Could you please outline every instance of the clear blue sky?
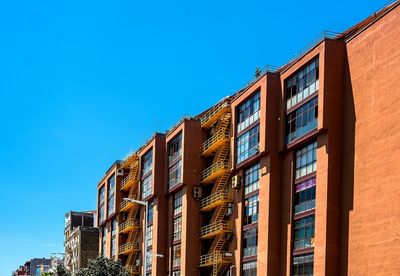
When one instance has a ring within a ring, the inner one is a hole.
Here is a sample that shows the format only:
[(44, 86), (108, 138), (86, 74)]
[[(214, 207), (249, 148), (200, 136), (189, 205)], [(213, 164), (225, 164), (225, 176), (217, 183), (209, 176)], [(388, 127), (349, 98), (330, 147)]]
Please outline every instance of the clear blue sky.
[(155, 131), (165, 131), (184, 115), (195, 115), (225, 96), (233, 93), (251, 78), (256, 68), (268, 64), (281, 65), (323, 30), (343, 31), (381, 7), (387, 1), (353, 1), (349, 0), (321, 1), (184, 1), (117, 1), (87, 0), (48, 1), (0, 1), (0, 185), (1, 189), (0, 210), (0, 276), (7, 276), (21, 264), (32, 257), (47, 257), (53, 252), (63, 252), (63, 232), (64, 214), (70, 210), (87, 210), (96, 208), (96, 183), (115, 159), (121, 159), (130, 149), (136, 149)]

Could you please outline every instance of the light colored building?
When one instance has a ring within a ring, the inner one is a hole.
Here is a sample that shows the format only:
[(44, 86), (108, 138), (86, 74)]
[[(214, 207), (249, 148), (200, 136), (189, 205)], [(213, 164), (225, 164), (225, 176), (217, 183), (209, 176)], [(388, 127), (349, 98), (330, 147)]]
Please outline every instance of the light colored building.
[(65, 247), (64, 264), (65, 268), (70, 272), (74, 272), (81, 268), (86, 267), (89, 260), (98, 257), (98, 248), (99, 231), (96, 225), (96, 211), (82, 212), (75, 212), (71, 211), (65, 215), (65, 230), (64, 232), (65, 236), (64, 249)]

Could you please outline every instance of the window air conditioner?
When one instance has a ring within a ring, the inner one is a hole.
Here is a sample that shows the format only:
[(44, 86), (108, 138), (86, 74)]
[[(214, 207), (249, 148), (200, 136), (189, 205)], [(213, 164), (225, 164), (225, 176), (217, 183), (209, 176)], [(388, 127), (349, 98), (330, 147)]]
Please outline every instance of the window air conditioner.
[(239, 175), (234, 175), (236, 176), (233, 176), (231, 180), (232, 182), (232, 188), (235, 189), (239, 189), (241, 184), (240, 181), (241, 183), (241, 179)]

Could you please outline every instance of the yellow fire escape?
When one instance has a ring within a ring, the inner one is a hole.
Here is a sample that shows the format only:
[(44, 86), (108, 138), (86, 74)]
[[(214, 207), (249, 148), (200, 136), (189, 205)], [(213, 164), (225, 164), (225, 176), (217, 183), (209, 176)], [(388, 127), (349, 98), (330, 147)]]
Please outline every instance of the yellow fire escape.
[[(119, 255), (126, 255), (126, 262), (124, 262), (125, 268), (129, 271), (131, 275), (136, 275), (140, 274), (140, 266), (136, 266), (136, 261), (139, 257), (140, 251), (139, 237), (140, 221), (137, 217), (139, 213), (140, 207), (134, 203), (126, 201), (122, 201), (120, 207), (121, 214), (126, 213), (128, 214), (121, 217), (125, 220), (119, 225), (119, 234), (127, 235), (126, 242), (119, 245)], [(129, 198), (138, 199), (139, 193), (139, 159), (137, 154), (132, 154), (125, 160), (121, 166), (122, 169), (129, 169), (129, 173), (125, 179), (121, 183), (121, 191), (129, 197)]]
[(213, 212), (210, 223), (200, 229), (200, 239), (213, 239), (207, 254), (200, 257), (199, 264), (200, 267), (211, 267), (213, 276), (222, 275), (231, 261), (232, 253), (224, 251), (228, 236), (232, 231), (232, 227), (226, 219), (226, 216), (231, 199), (231, 188), (228, 182), (230, 174), (229, 162), (230, 142), (229, 134), (231, 121), (230, 100), (226, 99), (215, 106), (204, 114), (201, 118), (201, 127), (209, 131), (213, 128), (212, 136), (202, 144), (202, 155), (207, 158), (213, 158), (212, 164), (203, 171), (201, 177), (201, 181), (202, 185), (213, 185), (211, 194), (201, 200), (200, 204), (202, 212)]

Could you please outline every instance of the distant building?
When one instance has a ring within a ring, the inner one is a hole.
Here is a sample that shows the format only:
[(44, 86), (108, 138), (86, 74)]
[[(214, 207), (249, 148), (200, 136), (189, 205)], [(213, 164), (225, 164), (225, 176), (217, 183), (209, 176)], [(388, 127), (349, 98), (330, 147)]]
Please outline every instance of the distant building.
[(53, 257), (49, 257), (51, 258), (35, 258), (28, 261), (23, 265), (18, 268), (15, 272), (13, 272), (12, 276), (39, 276), (46, 272), (55, 272), (57, 266), (63, 260)]
[(12, 275), (13, 276), (26, 276), (30, 275), (29, 272), (29, 262), (26, 262), (26, 263), (18, 268)]
[(99, 236), (98, 229), (96, 226), (96, 211), (80, 212), (75, 212), (71, 211), (65, 215), (66, 222), (65, 223), (65, 240), (64, 244), (65, 250), (64, 264), (66, 269), (71, 272), (74, 272), (79, 269), (87, 266), (88, 260), (98, 257), (99, 246), (98, 242)]

